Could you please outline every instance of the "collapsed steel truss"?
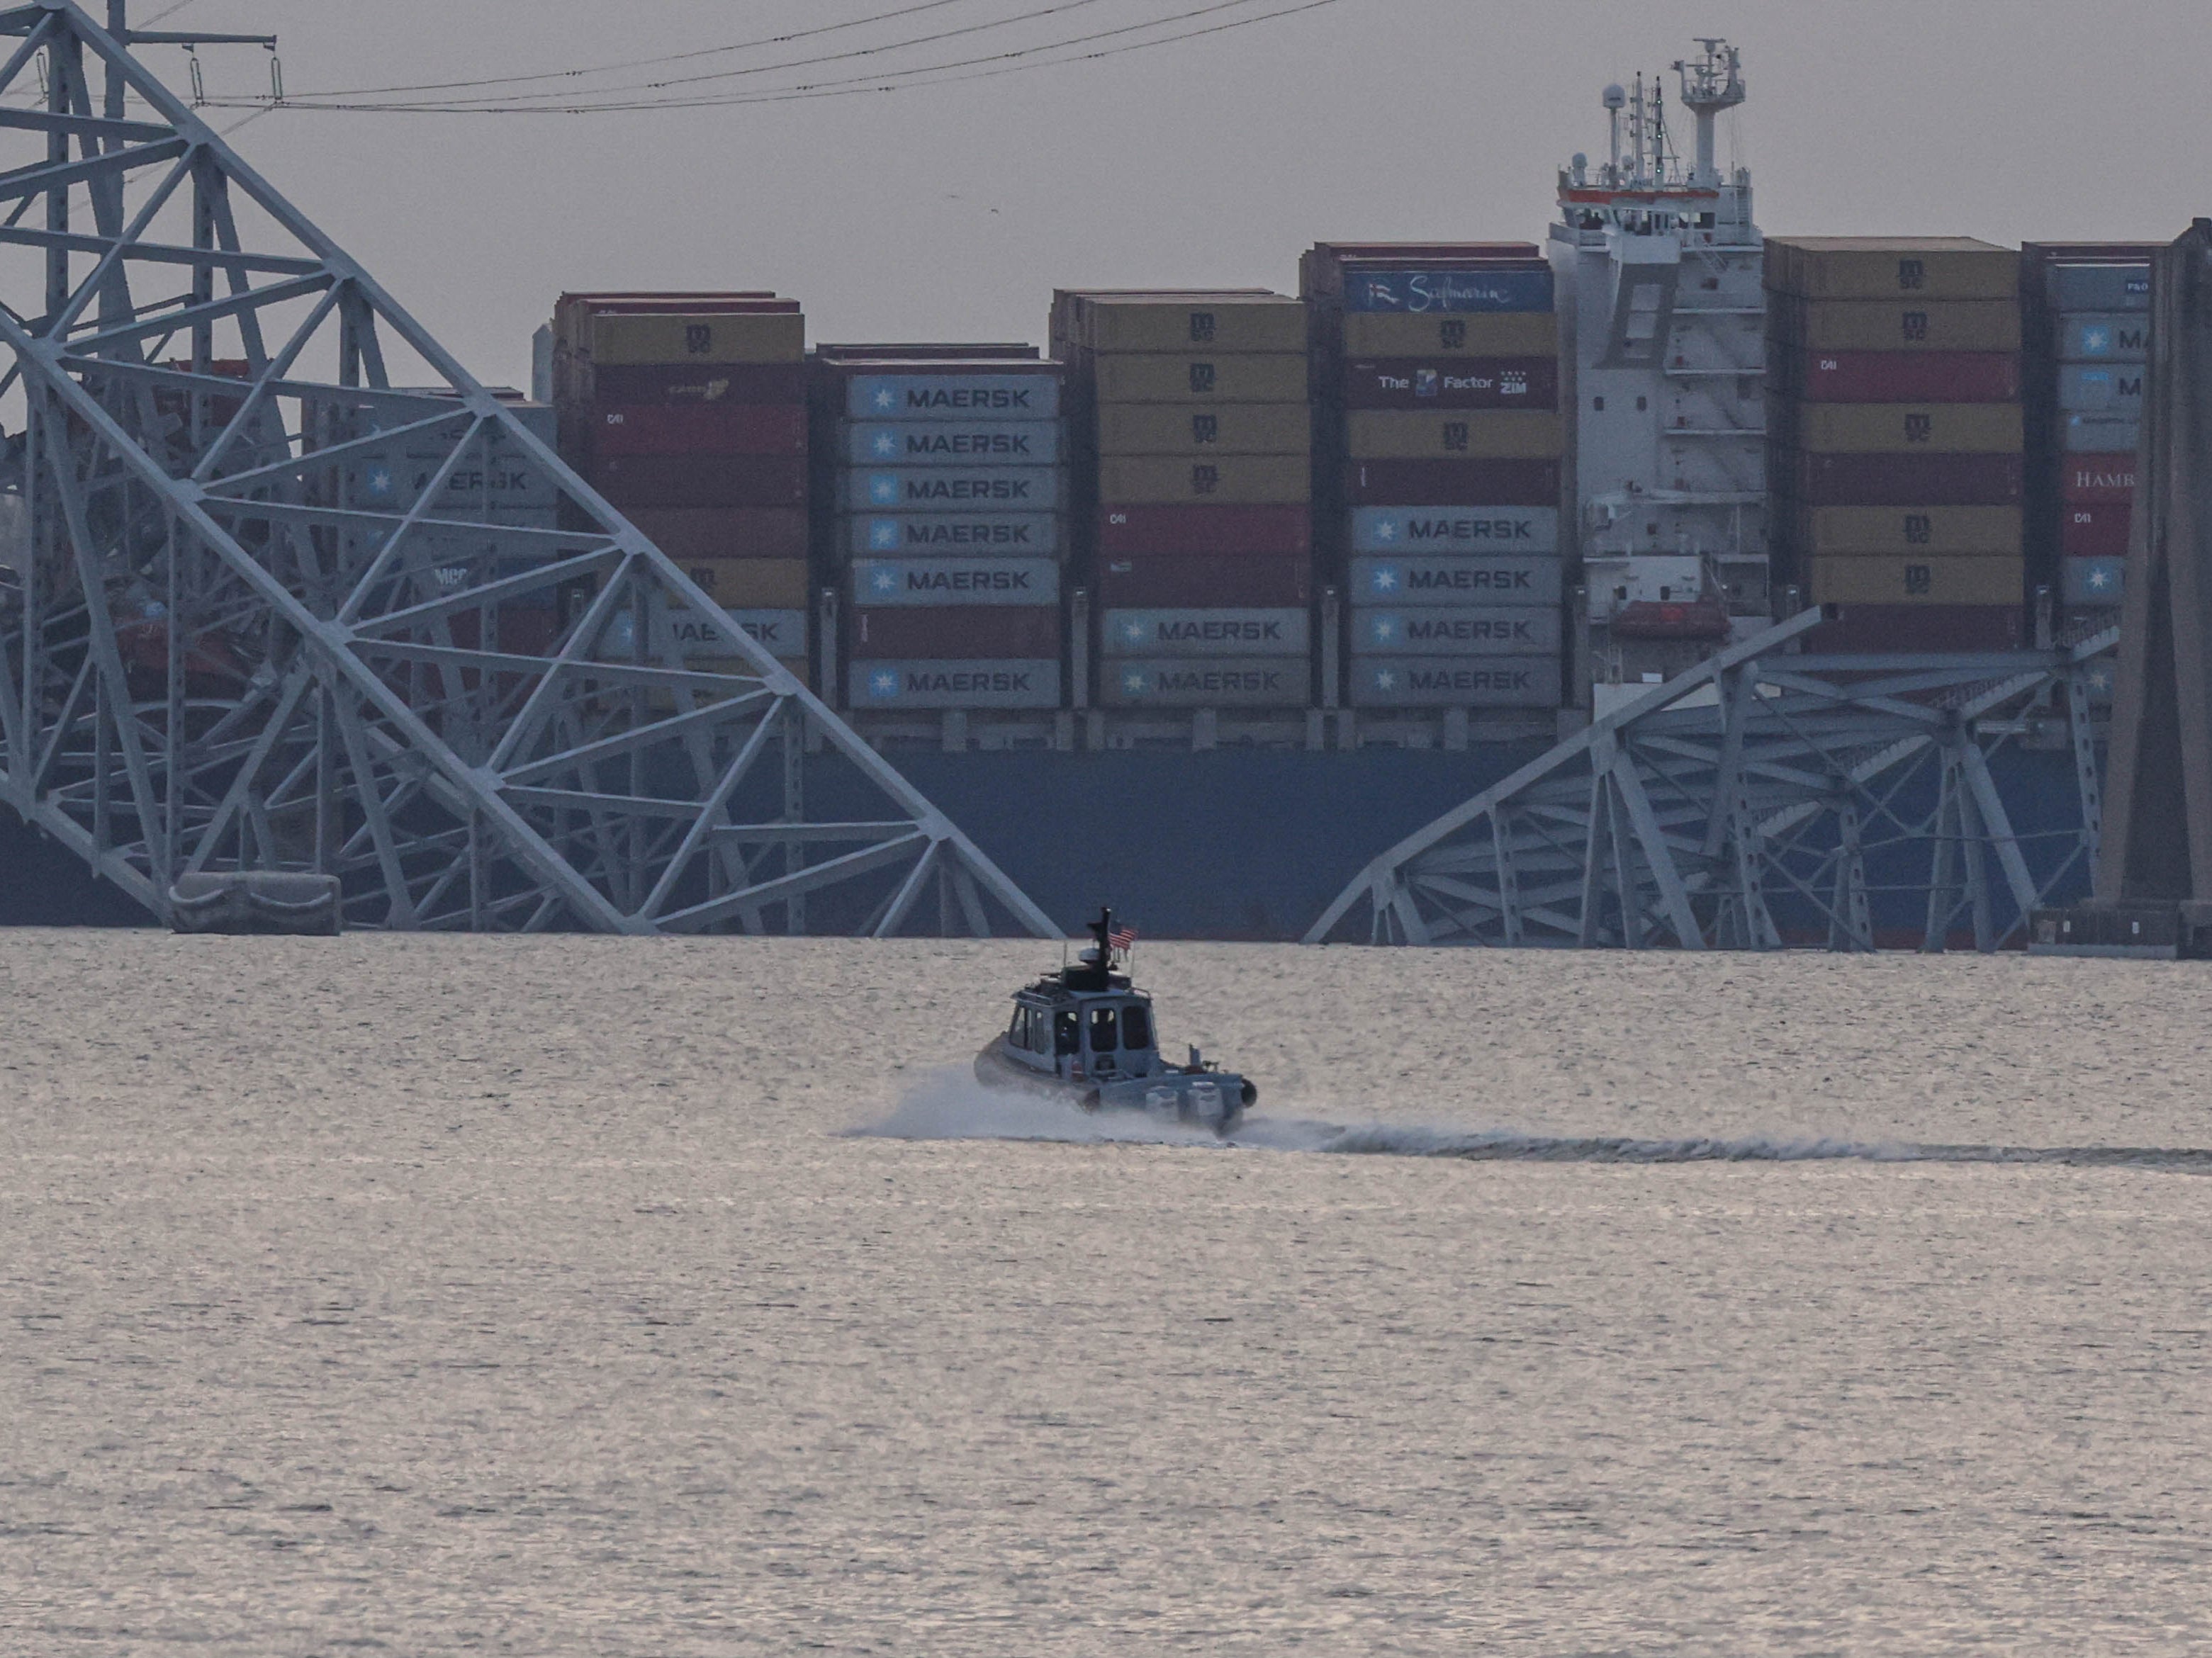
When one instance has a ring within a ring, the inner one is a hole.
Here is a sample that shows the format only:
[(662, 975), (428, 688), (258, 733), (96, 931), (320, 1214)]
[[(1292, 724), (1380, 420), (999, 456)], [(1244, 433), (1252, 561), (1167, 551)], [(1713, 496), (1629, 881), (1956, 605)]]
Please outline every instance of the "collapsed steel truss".
[[(1741, 643), (1594, 722), (1588, 729), (1374, 859), (1306, 934), (1307, 944), (1364, 932), (1374, 944), (1776, 949), (1794, 938), (1846, 951), (1876, 948), (1869, 866), (1893, 876), (1881, 897), (1907, 892), (1925, 918), (1922, 947), (1941, 950), (1954, 931), (1969, 929), (1978, 949), (1996, 950), (2062, 880), (2079, 879), (2095, 862), (2100, 809), (2091, 713), (2092, 683), (2108, 681), (2116, 629), (2063, 649), (1988, 655), (1847, 658), (1791, 654), (1784, 648), (1821, 619), (1814, 610)], [(2080, 824), (2031, 848), (2015, 831), (1989, 761), (2044, 709), (2070, 732)]]
[[(40, 106), (0, 101), (0, 298), (41, 292), (40, 303), (0, 305), (22, 432), (9, 448), (0, 589), (0, 797), (158, 915), (177, 875), (213, 869), (310, 869), (341, 877), (352, 923), (398, 928), (808, 931), (878, 933), (928, 925), (988, 935), (994, 921), (1043, 938), (1058, 929), (990, 860), (477, 381), (377, 285), (74, 3), (0, 10), (0, 99), (41, 77)], [(501, 504), (502, 473), (517, 468), (550, 478), (558, 509), (520, 515)], [(675, 642), (679, 630), (711, 643), (708, 660)], [(395, 389), (393, 365), (431, 389)]]

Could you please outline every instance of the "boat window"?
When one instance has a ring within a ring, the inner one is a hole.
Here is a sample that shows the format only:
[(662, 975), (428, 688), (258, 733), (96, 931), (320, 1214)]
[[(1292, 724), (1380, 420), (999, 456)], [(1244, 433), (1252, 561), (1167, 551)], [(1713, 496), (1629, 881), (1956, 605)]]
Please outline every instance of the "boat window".
[(1073, 1009), (1056, 1010), (1054, 1016), (1054, 1051), (1057, 1055), (1073, 1055), (1080, 1050), (1080, 1029), (1078, 1012)]
[(1025, 1011), (1027, 1018), (1023, 1045), (1029, 1051), (1044, 1053), (1049, 1050), (1048, 1030), (1048, 1022), (1042, 1010), (1032, 1008)]
[(1100, 1054), (1113, 1053), (1119, 1045), (1118, 1034), (1119, 1023), (1117, 1010), (1110, 1006), (1092, 1009), (1090, 1019), (1090, 1046), (1092, 1052)]
[(1029, 1010), (1018, 1005), (1013, 1012), (1007, 1034), (1007, 1040), (1010, 1045), (1018, 1048), (1025, 1048), (1029, 1045), (1028, 1030)]
[(1122, 1046), (1129, 1051), (1139, 1051), (1151, 1048), (1153, 1045), (1149, 1008), (1141, 1005), (1131, 1005), (1122, 1011)]

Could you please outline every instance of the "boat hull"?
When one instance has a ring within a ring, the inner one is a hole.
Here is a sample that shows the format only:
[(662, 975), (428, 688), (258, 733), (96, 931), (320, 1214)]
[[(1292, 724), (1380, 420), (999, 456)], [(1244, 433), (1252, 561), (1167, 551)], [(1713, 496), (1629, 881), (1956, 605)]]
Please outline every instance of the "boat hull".
[(1223, 1135), (1233, 1131), (1257, 1095), (1257, 1087), (1239, 1075), (1222, 1072), (1170, 1069), (1148, 1078), (1079, 1081), (1044, 1075), (1006, 1055), (1003, 1036), (987, 1045), (977, 1055), (973, 1067), (978, 1082), (987, 1087), (1072, 1103), (1085, 1110), (1125, 1112), (1207, 1128)]

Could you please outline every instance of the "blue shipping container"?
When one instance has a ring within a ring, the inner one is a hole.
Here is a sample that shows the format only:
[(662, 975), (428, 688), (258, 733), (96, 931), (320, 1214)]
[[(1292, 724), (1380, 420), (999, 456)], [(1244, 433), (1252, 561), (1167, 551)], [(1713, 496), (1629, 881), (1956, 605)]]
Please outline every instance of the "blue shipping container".
[(1351, 702), (1355, 708), (1442, 707), (1549, 708), (1559, 706), (1562, 681), (1560, 665), (1557, 658), (1363, 658), (1353, 662), (1351, 680)]
[(2066, 415), (2063, 448), (2069, 453), (2111, 454), (2135, 453), (2140, 449), (2141, 425), (2140, 416), (2113, 413), (2075, 413)]
[(1107, 707), (1255, 708), (1303, 708), (1311, 695), (1310, 670), (1304, 659), (1240, 658), (1182, 660), (1121, 659), (1101, 665), (1100, 701)]
[(1352, 510), (1352, 545), (1358, 553), (1428, 552), (1482, 552), (1552, 553), (1557, 551), (1559, 513), (1557, 507), (1373, 507)]
[(2107, 366), (2070, 364), (2060, 367), (2057, 398), (2062, 410), (2118, 415), (2132, 419), (2140, 419), (2147, 369), (2141, 366)]
[(1453, 313), (1549, 313), (1554, 308), (1554, 280), (1549, 270), (1516, 270), (1492, 273), (1418, 270), (1351, 273), (1346, 279), (1346, 309), (1357, 313), (1399, 313), (1413, 314)]
[(1554, 556), (1457, 555), (1425, 556), (1360, 556), (1351, 560), (1350, 602), (1355, 606), (1435, 606), (1483, 604), (1557, 605), (1563, 592), (1561, 562)]
[(2062, 312), (2142, 312), (2150, 308), (2151, 269), (2148, 264), (2055, 264), (2049, 268), (2048, 296), (2054, 309)]
[(1061, 551), (1061, 519), (1052, 513), (931, 513), (855, 515), (850, 519), (848, 548), (854, 557), (911, 555), (989, 553), (1013, 556), (1055, 556)]
[(1060, 424), (1055, 422), (936, 422), (849, 424), (846, 431), (846, 459), (854, 465), (954, 466), (983, 464), (996, 465), (1056, 465), (1060, 459)]
[(1356, 610), (1352, 615), (1352, 647), (1354, 656), (1534, 655), (1557, 653), (1562, 639), (1562, 619), (1557, 607), (1500, 606)]
[(851, 471), (846, 480), (847, 505), (854, 511), (918, 512), (1053, 512), (1063, 505), (1064, 473), (1057, 467), (970, 466), (961, 468), (922, 468)]
[(894, 606), (1056, 605), (1060, 599), (1060, 566), (1054, 560), (1029, 558), (937, 556), (916, 559), (861, 559), (853, 564), (852, 592), (855, 604), (878, 607)]
[(1050, 420), (1059, 415), (1060, 381), (1057, 374), (883, 374), (858, 377), (848, 382), (847, 414), (853, 420), (951, 420), (984, 417), (999, 420)]
[(2147, 360), (2150, 324), (2145, 314), (2067, 316), (2059, 320), (2059, 355), (2063, 361), (2079, 361), (2142, 362)]
[(1310, 641), (1310, 612), (1304, 608), (1212, 608), (1209, 609), (1120, 609), (1105, 610), (1101, 620), (1100, 652), (1109, 657), (1258, 656), (1306, 656)]
[(848, 677), (849, 706), (857, 708), (902, 708), (1052, 709), (1060, 703), (1060, 663), (1046, 659), (980, 659), (856, 662), (850, 665)]
[(2123, 603), (2125, 560), (2116, 557), (2069, 557), (2062, 558), (2063, 603), (2071, 607), (2084, 608), (2115, 607)]

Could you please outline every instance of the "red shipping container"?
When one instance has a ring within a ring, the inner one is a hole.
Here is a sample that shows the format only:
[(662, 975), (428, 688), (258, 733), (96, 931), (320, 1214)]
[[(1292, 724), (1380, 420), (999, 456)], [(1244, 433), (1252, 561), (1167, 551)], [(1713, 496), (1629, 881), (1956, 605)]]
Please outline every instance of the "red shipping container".
[(805, 507), (807, 499), (807, 469), (804, 458), (777, 456), (611, 456), (600, 460), (593, 468), (592, 480), (610, 502), (625, 507)]
[(1194, 556), (1138, 554), (1100, 558), (1093, 608), (1281, 608), (1306, 605), (1312, 597), (1312, 565), (1307, 556)]
[(802, 404), (805, 401), (808, 365), (803, 361), (759, 364), (704, 365), (688, 364), (601, 366), (593, 369), (592, 392), (600, 405)]
[(2025, 633), (2023, 611), (2020, 606), (1913, 605), (1856, 604), (1836, 607), (1833, 616), (1804, 635), (1806, 653), (1830, 654), (1874, 654), (1991, 652), (2022, 649)]
[(716, 508), (663, 509), (638, 507), (625, 513), (635, 525), (678, 563), (740, 558), (803, 559), (809, 555), (809, 519), (804, 508), (738, 509)]
[(2064, 556), (2086, 558), (2124, 557), (2128, 550), (2132, 506), (2126, 504), (2069, 503), (2061, 507), (2061, 547)]
[(1558, 407), (1559, 374), (1557, 360), (1551, 357), (1512, 357), (1509, 358), (1358, 360), (1345, 365), (1344, 403), (1346, 408), (1361, 410), (1511, 409), (1554, 410)]
[(697, 406), (641, 405), (608, 406), (602, 398), (593, 426), (597, 455), (804, 455), (807, 449), (807, 412), (797, 404), (774, 405), (710, 403)]
[(2023, 481), (2023, 459), (2017, 454), (1799, 453), (1796, 467), (1799, 500), (1809, 506), (1875, 505), (2010, 505), (2021, 500)]
[(851, 612), (850, 656), (854, 660), (946, 659), (1058, 659), (1061, 654), (1060, 611), (1054, 606), (916, 606), (857, 609)]
[(1348, 504), (1386, 506), (1559, 506), (1561, 489), (1561, 465), (1553, 460), (1369, 460), (1352, 463), (1346, 470)]
[(1208, 556), (1251, 556), (1266, 557), (1309, 555), (1311, 548), (1311, 514), (1308, 506), (1234, 507), (1117, 507), (1098, 510), (1098, 544), (1101, 556), (1173, 554)]
[(2061, 496), (2067, 502), (2132, 503), (2136, 490), (2138, 456), (2131, 453), (2068, 455), (2062, 458)]
[(1808, 352), (1798, 367), (1801, 374), (1794, 387), (1807, 402), (2004, 404), (2019, 398), (2022, 382), (2018, 354), (2000, 352)]

